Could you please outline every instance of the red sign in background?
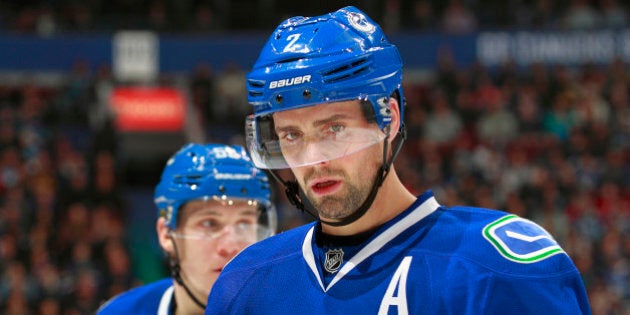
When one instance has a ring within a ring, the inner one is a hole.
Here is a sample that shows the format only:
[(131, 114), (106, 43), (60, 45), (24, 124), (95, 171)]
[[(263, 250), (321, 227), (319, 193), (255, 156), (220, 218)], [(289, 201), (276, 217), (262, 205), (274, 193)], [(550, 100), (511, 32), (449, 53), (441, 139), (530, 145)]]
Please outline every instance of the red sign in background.
[(185, 102), (183, 94), (178, 90), (173, 88), (157, 87), (124, 87), (114, 89), (110, 97), (110, 103), (116, 115), (115, 119), (118, 130), (123, 131), (142, 131), (146, 132), (157, 131), (166, 131), (171, 132), (180, 131), (183, 129), (185, 118)]

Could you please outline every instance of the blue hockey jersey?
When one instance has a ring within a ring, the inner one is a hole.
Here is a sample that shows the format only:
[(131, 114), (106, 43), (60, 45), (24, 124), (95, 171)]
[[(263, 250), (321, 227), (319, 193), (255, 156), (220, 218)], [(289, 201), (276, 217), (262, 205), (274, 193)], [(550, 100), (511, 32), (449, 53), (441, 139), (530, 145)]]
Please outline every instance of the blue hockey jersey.
[(235, 257), (225, 268), (214, 285), (208, 300), (207, 314), (555, 314), (591, 314), (590, 306), (580, 274), (571, 260), (550, 234), (533, 222), (505, 212), (471, 207), (446, 207), (439, 205), (430, 191), (419, 197), (411, 207), (377, 230), (347, 256), (343, 255), (344, 248), (324, 254), (314, 239), (316, 222), (280, 234), (252, 245)]
[(138, 287), (122, 293), (112, 298), (100, 307), (96, 314), (101, 315), (118, 315), (123, 314), (146, 315), (167, 315), (172, 314), (171, 309), (174, 295), (173, 278), (167, 278), (145, 285)]

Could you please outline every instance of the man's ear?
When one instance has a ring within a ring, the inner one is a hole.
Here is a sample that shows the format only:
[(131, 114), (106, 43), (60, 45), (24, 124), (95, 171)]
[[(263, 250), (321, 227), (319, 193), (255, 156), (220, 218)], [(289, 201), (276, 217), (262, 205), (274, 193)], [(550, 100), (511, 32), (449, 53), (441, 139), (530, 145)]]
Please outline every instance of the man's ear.
[(172, 255), (174, 254), (173, 244), (171, 238), (169, 234), (170, 230), (166, 225), (166, 218), (160, 217), (157, 221), (156, 226), (157, 234), (159, 243), (162, 248), (167, 254)]
[(401, 125), (401, 110), (400, 105), (396, 97), (390, 97), (388, 103), (391, 118), (389, 140), (390, 144), (395, 138)]

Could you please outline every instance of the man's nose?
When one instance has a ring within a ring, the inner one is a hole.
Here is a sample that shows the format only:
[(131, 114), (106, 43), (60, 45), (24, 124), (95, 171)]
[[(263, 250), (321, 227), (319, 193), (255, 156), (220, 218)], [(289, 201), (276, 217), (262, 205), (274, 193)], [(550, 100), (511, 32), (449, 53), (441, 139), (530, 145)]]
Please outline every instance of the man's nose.
[(244, 246), (243, 241), (232, 226), (226, 226), (222, 232), (221, 236), (218, 237), (217, 242), (217, 250), (221, 256), (231, 257), (237, 254)]
[(328, 161), (326, 150), (322, 148), (321, 142), (316, 141), (310, 141), (305, 144), (303, 152), (303, 160), (304, 164), (322, 163)]

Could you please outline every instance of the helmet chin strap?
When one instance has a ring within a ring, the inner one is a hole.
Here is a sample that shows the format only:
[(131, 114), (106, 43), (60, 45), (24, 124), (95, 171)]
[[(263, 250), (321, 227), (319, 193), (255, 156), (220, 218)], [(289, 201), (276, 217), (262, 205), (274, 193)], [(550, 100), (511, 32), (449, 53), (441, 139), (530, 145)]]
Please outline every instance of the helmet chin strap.
[[(363, 216), (371, 206), (377, 194), (378, 190), (384, 181), (390, 170), (393, 162), (401, 150), (403, 143), (407, 136), (406, 131), (406, 127), (402, 124), (400, 131), (400, 138), (391, 156), (391, 159), (387, 160), (388, 142), (388, 137), (385, 136), (383, 150), (383, 161), (370, 192), (368, 196), (361, 206), (356, 209), (353, 213), (337, 221), (331, 221), (323, 220), (315, 213), (317, 212), (308, 201), (300, 189), (297, 181), (284, 181), (273, 171), (269, 171), (275, 179), (282, 183), (285, 187), (285, 192), (291, 204), (304, 212), (306, 212), (315, 218), (319, 218), (321, 223), (332, 226), (343, 226), (351, 224)], [(389, 126), (386, 134), (389, 135)], [(305, 200), (309, 204), (306, 206)]]
[(200, 301), (196, 298), (188, 287), (184, 282), (181, 276), (181, 268), (179, 264), (179, 258), (177, 246), (172, 234), (172, 231), (168, 231), (169, 235), (171, 239), (174, 249), (174, 253), (175, 257), (170, 257), (170, 268), (172, 277), (178, 284), (182, 286), (187, 294), (193, 301), (193, 302), (203, 310), (205, 311), (206, 305)]

